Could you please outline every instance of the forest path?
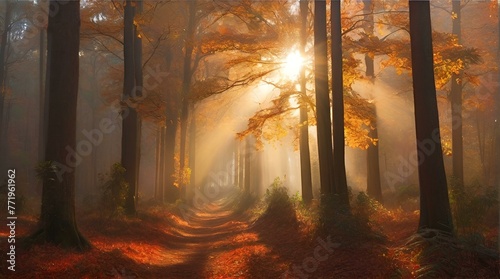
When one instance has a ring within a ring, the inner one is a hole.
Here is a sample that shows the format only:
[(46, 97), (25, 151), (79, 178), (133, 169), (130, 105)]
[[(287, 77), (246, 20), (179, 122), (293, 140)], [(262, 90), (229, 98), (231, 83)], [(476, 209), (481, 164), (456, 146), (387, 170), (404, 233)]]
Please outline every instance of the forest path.
[[(223, 269), (232, 268), (225, 263), (221, 266), (220, 259), (240, 248), (249, 245), (255, 245), (258, 239), (257, 237), (248, 237), (250, 225), (248, 217), (236, 213), (220, 204), (215, 203), (211, 203), (200, 209), (189, 209), (183, 216), (185, 222), (177, 222), (170, 229), (170, 234), (174, 237), (174, 241), (170, 241), (167, 245), (165, 258), (168, 259), (168, 278), (228, 278), (228, 273)], [(241, 271), (236, 274), (229, 275), (229, 277), (238, 278), (242, 275)], [(238, 259), (231, 257), (235, 261), (230, 261), (238, 266)]]

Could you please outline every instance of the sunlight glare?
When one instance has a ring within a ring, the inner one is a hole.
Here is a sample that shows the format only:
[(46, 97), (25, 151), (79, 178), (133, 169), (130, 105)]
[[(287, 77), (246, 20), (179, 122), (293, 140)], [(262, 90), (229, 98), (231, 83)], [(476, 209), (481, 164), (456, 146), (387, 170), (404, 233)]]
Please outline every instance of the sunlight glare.
[(292, 52), (286, 57), (285, 62), (283, 67), (283, 71), (286, 77), (291, 80), (295, 81), (298, 77), (302, 66), (303, 60), (298, 50), (296, 50)]

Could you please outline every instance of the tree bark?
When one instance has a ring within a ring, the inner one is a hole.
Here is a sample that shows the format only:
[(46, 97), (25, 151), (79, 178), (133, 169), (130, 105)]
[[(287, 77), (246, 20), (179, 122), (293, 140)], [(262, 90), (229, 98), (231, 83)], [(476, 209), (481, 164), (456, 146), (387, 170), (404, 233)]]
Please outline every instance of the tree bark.
[[(125, 203), (125, 211), (127, 215), (136, 215), (136, 192), (138, 180), (138, 170), (137, 163), (139, 159), (137, 152), (139, 142), (139, 119), (136, 110), (131, 107), (127, 107), (125, 112), (122, 116), (123, 120), (122, 129), (122, 140), (121, 159), (122, 165), (126, 170), (124, 177), (128, 185), (128, 191)], [(136, 80), (134, 59), (135, 59), (134, 49), (135, 41), (135, 29), (134, 24), (135, 8), (130, 0), (127, 0), (124, 9), (124, 76), (123, 99), (128, 101), (132, 100), (136, 92)]]
[(46, 65), (45, 60), (46, 51), (45, 47), (46, 41), (44, 28), (40, 28), (39, 41), (39, 103), (39, 117), (38, 146), (38, 161), (44, 161), (44, 156), (46, 137), (46, 131), (47, 127), (45, 98), (45, 84), (44, 80), (45, 76), (44, 73)]
[[(500, 94), (495, 94), (496, 106), (495, 132), (495, 157), (496, 158), (494, 168), (495, 172), (494, 179), (494, 186), (500, 189), (500, 160), (497, 159), (500, 158)], [(498, 32), (497, 47), (497, 65), (500, 65), (500, 32)], [(500, 30), (500, 2), (497, 5), (498, 13), (497, 11), (498, 25), (498, 30)], [(500, 83), (500, 71), (497, 71), (497, 82)], [(500, 240), (499, 242), (499, 249), (500, 247)], [(499, 193), (499, 199), (500, 197), (500, 191)]]
[(76, 248), (82, 250), (90, 247), (89, 243), (80, 233), (77, 227), (75, 215), (75, 173), (67, 148), (80, 149), (76, 145), (76, 115), (79, 73), (79, 54), (80, 6), (79, 1), (60, 1), (50, 0), (51, 11), (58, 8), (59, 12), (49, 18), (48, 27), (48, 54), (49, 64), (48, 73), (50, 85), (47, 96), (49, 104), (48, 117), (49, 121), (45, 157), (45, 161), (57, 162), (64, 167), (57, 166), (58, 170), (49, 172), (44, 178), (43, 187), (41, 212), (41, 229), (32, 236), (36, 239), (71, 248)]
[[(364, 7), (363, 8), (365, 22), (364, 23), (364, 30), (368, 40), (374, 33), (374, 23), (373, 8), (373, 4), (372, 0), (365, 0), (363, 1)], [(374, 59), (372, 54), (367, 53), (366, 55), (365, 53), (365, 65), (366, 67), (365, 72), (365, 76), (372, 79), (375, 77), (374, 70)]]
[[(381, 203), (383, 202), (381, 184), (380, 175), (379, 152), (378, 145), (378, 141), (377, 144), (369, 146), (367, 150), (367, 194), (376, 200)], [(371, 107), (375, 116), (374, 124), (372, 122), (373, 130), (371, 128), (368, 136), (372, 138), (378, 139), (378, 134), (376, 118), (376, 106), (372, 103)]]
[(0, 156), (4, 159), (0, 161), (0, 171), (4, 172), (4, 164), (6, 160), (6, 146), (5, 137), (3, 137), (6, 128), (4, 124), (4, 116), (5, 98), (6, 92), (7, 60), (7, 54), (8, 35), (10, 31), (11, 18), (12, 8), (10, 1), (11, 0), (7, 0), (5, 4), (4, 29), (1, 35), (0, 52), (0, 136), (2, 136), (0, 139)]
[(180, 152), (179, 185), (182, 198), (187, 198), (186, 195), (185, 186), (182, 180), (185, 169), (185, 161), (187, 133), (187, 123), (189, 115), (189, 99), (192, 74), (192, 69), (191, 65), (194, 46), (194, 37), (196, 21), (196, 0), (188, 1), (189, 16), (185, 46), (183, 69), (182, 96), (181, 113), (180, 112), (181, 117), (180, 122), (181, 126), (180, 143)]
[(176, 112), (173, 108), (169, 110), (167, 107), (167, 113), (164, 144), (165, 145), (164, 166), (164, 193), (166, 196), (165, 200), (168, 202), (175, 202), (178, 197), (179, 199), (179, 189), (174, 185), (175, 181), (174, 172), (175, 174), (175, 149), (176, 137), (178, 125), (178, 117)]
[(453, 227), (449, 202), (447, 184), (443, 160), (439, 123), (433, 65), (432, 33), (429, 1), (410, 0), (409, 4), (410, 16), (410, 33), (414, 102), (418, 158), (419, 162), (418, 171), (420, 186), (420, 215), (419, 230), (430, 228), (452, 233)]
[(245, 139), (245, 147), (246, 149), (244, 161), (244, 192), (248, 194), (249, 194), (251, 189), (251, 159), (253, 158), (252, 153), (254, 152), (250, 137), (248, 135)]
[(333, 161), (332, 136), (330, 115), (330, 102), (328, 86), (327, 42), (326, 19), (326, 1), (322, 0), (315, 0), (314, 5), (314, 63), (315, 81), (317, 130), (318, 150), (320, 174), (321, 196), (332, 194), (333, 186)]
[(165, 153), (165, 128), (159, 125), (157, 135), (157, 174), (156, 189), (155, 196), (156, 200), (162, 203), (164, 202), (165, 194), (164, 195), (165, 183), (164, 173)]
[(186, 192), (186, 197), (190, 204), (193, 199), (196, 185), (195, 186), (196, 164), (196, 119), (195, 114), (196, 116), (194, 105), (191, 105), (191, 113), (192, 111), (191, 119), (189, 127), (189, 163), (191, 171), (190, 176), (190, 180), (186, 187), (187, 187)]
[(334, 183), (333, 194), (338, 196), (341, 207), (349, 208), (349, 201), (345, 165), (345, 145), (344, 122), (343, 84), (342, 42), (341, 17), (341, 4), (340, 0), (332, 0), (331, 5), (331, 22), (332, 52), (331, 56), (332, 64), (332, 89), (333, 111), (333, 124), (334, 126), (333, 133)]
[[(460, 187), (464, 187), (463, 157), (463, 141), (462, 126), (463, 122), (462, 117), (462, 84), (463, 70), (460, 70), (459, 74), (453, 73), (451, 79), (451, 89), (450, 94), (451, 102), (452, 124), (452, 153), (453, 185)], [(452, 33), (457, 36), (458, 43), (461, 44), (461, 1), (452, 1), (452, 12), (457, 16), (452, 19)]]
[[(300, 92), (302, 100), (300, 103), (300, 137), (299, 135), (300, 143), (300, 158), (302, 199), (305, 204), (310, 204), (313, 197), (312, 188), (312, 180), (310, 156), (309, 143), (308, 107), (308, 104), (306, 100), (307, 96), (306, 83), (306, 76), (305, 65), (302, 65), (300, 72)], [(302, 57), (306, 57), (307, 33), (307, 20), (309, 0), (301, 0), (300, 5), (301, 25), (300, 32), (301, 40), (300, 51)]]
[(239, 140), (237, 143), (238, 147), (238, 185), (240, 190), (243, 190), (244, 188), (244, 158), (245, 152), (243, 149), (243, 141)]
[[(370, 145), (367, 150), (367, 193), (369, 196), (382, 203), (383, 202), (382, 195), (380, 175), (379, 152), (379, 142), (375, 145)], [(364, 4), (364, 31), (368, 39), (374, 35), (374, 27), (373, 4), (372, 0), (367, 0), (363, 2)], [(375, 76), (374, 71), (374, 58), (372, 54), (367, 53), (365, 56), (365, 76), (370, 79), (371, 84), (373, 84)], [(371, 105), (374, 117), (374, 122), (370, 128), (369, 136), (372, 138), (378, 139), (378, 134), (376, 104)]]

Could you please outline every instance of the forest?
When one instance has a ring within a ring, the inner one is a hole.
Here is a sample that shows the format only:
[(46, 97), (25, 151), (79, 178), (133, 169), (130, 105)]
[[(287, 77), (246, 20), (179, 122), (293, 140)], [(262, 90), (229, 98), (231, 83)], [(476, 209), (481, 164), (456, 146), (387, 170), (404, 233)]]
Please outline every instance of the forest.
[(0, 220), (0, 278), (431, 278), (500, 278), (500, 68), (500, 0), (21, 0), (1, 0), (0, 5)]

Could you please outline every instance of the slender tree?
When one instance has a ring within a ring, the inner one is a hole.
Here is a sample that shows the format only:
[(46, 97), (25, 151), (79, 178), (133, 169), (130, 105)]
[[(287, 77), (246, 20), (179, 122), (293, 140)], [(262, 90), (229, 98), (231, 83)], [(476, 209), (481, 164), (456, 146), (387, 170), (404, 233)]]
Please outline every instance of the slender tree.
[[(123, 166), (126, 170), (125, 175), (125, 180), (128, 184), (128, 191), (125, 204), (125, 210), (127, 214), (132, 215), (136, 214), (136, 193), (138, 178), (138, 163), (139, 159), (138, 152), (138, 148), (140, 141), (140, 121), (136, 110), (132, 107), (128, 107), (122, 116), (123, 120), (122, 129), (122, 138), (121, 161)], [(135, 11), (136, 7), (131, 0), (126, 0), (124, 10), (124, 42), (123, 46), (124, 54), (124, 76), (123, 99), (130, 101), (134, 98), (138, 91), (136, 87), (137, 83), (135, 70), (136, 70), (134, 61), (136, 57), (134, 51), (136, 33), (135, 35), (136, 28), (134, 24)]]
[[(3, 30), (1, 34), (0, 43), (0, 137), (0, 155), (5, 158), (6, 154), (4, 136), (6, 127), (7, 127), (4, 123), (4, 117), (5, 98), (7, 91), (6, 85), (7, 67), (7, 56), (8, 36), (10, 32), (11, 27), (12, 7), (11, 1), (7, 0), (5, 3)], [(0, 163), (0, 170), (3, 172), (4, 159)]]
[(432, 33), (429, 1), (415, 0), (410, 0), (409, 4), (410, 16), (410, 30), (413, 88), (415, 112), (416, 135), (419, 148), (418, 153), (418, 169), (420, 188), (420, 215), (419, 230), (428, 228), (453, 233), (453, 225), (451, 215), (445, 171), (444, 167), (440, 134), (433, 63)]
[(341, 4), (340, 0), (332, 0), (331, 5), (331, 35), (332, 41), (331, 46), (332, 50), (331, 54), (332, 66), (332, 89), (333, 111), (333, 152), (334, 184), (333, 193), (339, 197), (339, 201), (342, 206), (349, 206), (349, 201), (345, 165), (345, 145), (344, 122), (344, 102), (343, 93), (344, 89), (343, 82), (342, 40), (341, 19)]
[(45, 46), (46, 48), (45, 28), (40, 27), (39, 42), (39, 99), (39, 134), (38, 138), (39, 142), (39, 161), (43, 161), (44, 157), (44, 148), (46, 139), (46, 135), (47, 119), (46, 114), (47, 108), (45, 92), (45, 81), (44, 83), (45, 75), (45, 69), (46, 65), (45, 60), (46, 51)]
[[(370, 144), (367, 150), (367, 194), (371, 197), (380, 202), (382, 202), (382, 193), (380, 175), (379, 152), (379, 141), (375, 144)], [(368, 40), (369, 39), (374, 36), (374, 17), (373, 13), (374, 5), (372, 0), (363, 1), (364, 23), (363, 29)], [(375, 83), (374, 57), (374, 53), (365, 53), (365, 76), (369, 79), (371, 84)], [(370, 108), (371, 108), (373, 115), (373, 119), (368, 136), (371, 138), (378, 139), (377, 115), (376, 110), (376, 104), (371, 104)]]
[[(363, 29), (364, 27), (365, 36), (368, 38), (372, 37), (374, 33), (374, 25), (373, 6), (373, 2), (370, 0), (363, 1), (364, 24)], [(365, 53), (365, 64), (366, 68), (365, 72), (365, 76), (372, 79), (375, 77), (374, 66), (374, 55), (370, 53)]]
[(253, 149), (252, 143), (250, 137), (246, 137), (245, 140), (245, 150), (246, 150), (244, 158), (244, 192), (248, 194), (250, 193), (251, 187), (251, 166), (252, 152), (256, 152)]
[(190, 183), (188, 183), (186, 191), (186, 197), (188, 201), (193, 200), (195, 192), (196, 172), (196, 131), (197, 133), (196, 124), (196, 114), (195, 105), (191, 103), (190, 109), (192, 113), (189, 126), (189, 163), (191, 171), (190, 174)]
[[(303, 99), (300, 103), (300, 158), (301, 174), (302, 196), (303, 203), (309, 204), (313, 198), (312, 187), (312, 181), (311, 168), (309, 144), (309, 140), (308, 107), (306, 85), (306, 78), (305, 65), (301, 65), (299, 80), (300, 84), (301, 95)], [(301, 19), (300, 36), (300, 50), (302, 58), (306, 56), (307, 34), (307, 17), (309, 10), (309, 0), (300, 0), (300, 15)]]
[(317, 134), (320, 175), (321, 195), (329, 195), (333, 189), (333, 161), (332, 136), (330, 115), (330, 101), (328, 89), (327, 37), (326, 22), (326, 1), (320, 0), (315, 0), (314, 5), (314, 65), (315, 83), (317, 123)]
[(188, 120), (189, 114), (189, 102), (191, 83), (193, 73), (191, 63), (192, 65), (192, 59), (194, 48), (194, 44), (196, 21), (196, 7), (197, 3), (196, 0), (188, 1), (189, 16), (186, 36), (184, 57), (183, 66), (182, 96), (180, 127), (180, 153), (179, 157), (180, 161), (179, 176), (179, 183), (182, 197), (187, 199), (185, 185), (183, 185), (183, 178), (185, 170), (185, 161)]
[(164, 201), (164, 192), (165, 186), (164, 188), (165, 182), (164, 175), (165, 151), (165, 143), (164, 139), (165, 135), (165, 128), (159, 125), (157, 133), (157, 139), (156, 162), (156, 169), (157, 167), (156, 176), (156, 180), (155, 199), (161, 203), (165, 202)]
[[(463, 74), (463, 70), (461, 70), (457, 73), (453, 73), (451, 79), (451, 89), (450, 93), (452, 121), (452, 154), (453, 176), (458, 187), (463, 187), (464, 182), (463, 161), (463, 152), (462, 105), (462, 91), (463, 87), (462, 82)], [(461, 44), (461, 1), (452, 1), (452, 32), (457, 38), (457, 43)]]
[[(375, 144), (371, 144), (367, 149), (367, 194), (371, 197), (380, 202), (383, 202), (381, 184), (380, 175), (379, 152), (378, 146), (378, 142)], [(371, 108), (373, 112), (374, 120), (370, 129), (368, 136), (375, 139), (378, 139), (378, 134), (376, 116), (376, 108), (375, 104), (371, 104)]]
[(179, 192), (178, 188), (174, 186), (175, 180), (174, 176), (175, 172), (175, 149), (176, 137), (178, 125), (178, 117), (177, 110), (172, 106), (167, 107), (166, 120), (166, 124), (164, 142), (165, 147), (164, 150), (165, 153), (164, 158), (164, 172), (163, 177), (165, 181), (164, 186), (164, 193), (166, 196), (166, 202), (174, 202), (179, 196)]
[(75, 215), (75, 173), (73, 169), (55, 164), (69, 164), (67, 147), (76, 147), (76, 115), (79, 73), (79, 55), (80, 5), (79, 1), (64, 1), (50, 0), (50, 10), (59, 10), (53, 16), (49, 17), (47, 33), (48, 43), (48, 56), (47, 79), (48, 86), (47, 96), (49, 104), (48, 117), (49, 121), (45, 157), (45, 161), (52, 164), (42, 172), (43, 182), (42, 204), (41, 208), (40, 229), (32, 236), (36, 239), (68, 247), (82, 250), (88, 248), (90, 244), (80, 233), (77, 227)]
[[(167, 94), (165, 118), (165, 124), (163, 142), (164, 147), (163, 166), (161, 169), (163, 173), (163, 192), (166, 197), (166, 202), (174, 202), (179, 197), (179, 193), (178, 189), (175, 185), (175, 156), (176, 138), (179, 119), (178, 110), (178, 106), (180, 102), (178, 92), (171, 88), (171, 90)], [(167, 47), (166, 64), (166, 70), (170, 73), (173, 60), (172, 46), (168, 45)]]
[[(495, 148), (496, 154), (496, 158), (500, 158), (500, 94), (496, 94), (496, 107), (495, 136), (496, 145)], [(500, 163), (498, 159), (496, 161), (495, 173), (494, 184), (496, 187), (500, 187)], [(498, 32), (497, 49), (497, 65), (500, 65), (500, 32)], [(500, 30), (500, 1), (497, 5), (497, 12), (498, 30)], [(500, 82), (500, 71), (498, 71), (498, 77), (497, 82)], [(500, 243), (499, 246), (500, 249)]]

